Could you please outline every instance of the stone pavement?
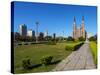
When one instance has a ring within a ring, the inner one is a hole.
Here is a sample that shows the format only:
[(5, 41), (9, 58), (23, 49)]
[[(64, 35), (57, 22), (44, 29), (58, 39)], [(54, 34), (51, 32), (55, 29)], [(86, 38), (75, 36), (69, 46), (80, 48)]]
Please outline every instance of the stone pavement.
[(89, 44), (89, 42), (87, 41), (83, 44), (85, 45), (81, 45), (83, 46), (78, 50), (73, 52), (66, 58), (55, 67), (52, 71), (61, 71), (74, 70), (88, 69), (95, 69), (96, 67), (93, 61), (93, 58)]

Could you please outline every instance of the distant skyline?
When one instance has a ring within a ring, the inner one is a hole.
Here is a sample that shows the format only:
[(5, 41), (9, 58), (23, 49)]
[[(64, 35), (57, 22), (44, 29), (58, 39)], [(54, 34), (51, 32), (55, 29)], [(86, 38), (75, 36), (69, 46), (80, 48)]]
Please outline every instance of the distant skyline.
[[(82, 16), (84, 16), (85, 22), (85, 27), (86, 31), (90, 34), (94, 34), (93, 35), (97, 34), (97, 7), (95, 6), (82, 6), (76, 5), (60, 4), (54, 4), (42, 3), (20, 2), (16, 1), (18, 2), (14, 2), (14, 32), (19, 32), (19, 25), (24, 24), (28, 25), (27, 26), (27, 30), (31, 29), (36, 30), (36, 24), (35, 24), (38, 20), (39, 24), (39, 32), (44, 32), (48, 30), (48, 34), (51, 35), (54, 33), (56, 33), (57, 36), (62, 36), (64, 35), (65, 37), (68, 36), (72, 36), (73, 29), (73, 25), (74, 17), (74, 15), (76, 19), (76, 23), (78, 27), (81, 25), (82, 20)], [(64, 34), (63, 33), (64, 30)]]

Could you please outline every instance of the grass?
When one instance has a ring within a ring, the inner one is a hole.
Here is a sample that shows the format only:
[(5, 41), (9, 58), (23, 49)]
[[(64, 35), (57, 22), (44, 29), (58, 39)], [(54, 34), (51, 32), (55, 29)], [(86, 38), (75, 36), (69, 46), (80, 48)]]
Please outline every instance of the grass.
[(90, 47), (91, 47), (94, 60), (94, 62), (97, 66), (97, 46), (96, 42), (92, 41), (91, 43), (90, 41)]
[(73, 50), (70, 50), (66, 51), (65, 48), (66, 44), (67, 45), (73, 46), (78, 43), (74, 42), (76, 43), (71, 42), (69, 43), (58, 43), (55, 45), (51, 45), (41, 44), (27, 45), (20, 45), (16, 47), (15, 46), (14, 55), (14, 67), (15, 73), (27, 73), (31, 72), (29, 73), (34, 72), (47, 72), (53, 69), (56, 65), (56, 64), (49, 65), (45, 67), (46, 66), (42, 66), (29, 70), (23, 70), (22, 67), (22, 60), (27, 57), (30, 58), (32, 63), (34, 64), (38, 64), (42, 61), (39, 60), (43, 57), (41, 56), (48, 55), (52, 55), (53, 56), (53, 60), (61, 60), (68, 56), (72, 51)]

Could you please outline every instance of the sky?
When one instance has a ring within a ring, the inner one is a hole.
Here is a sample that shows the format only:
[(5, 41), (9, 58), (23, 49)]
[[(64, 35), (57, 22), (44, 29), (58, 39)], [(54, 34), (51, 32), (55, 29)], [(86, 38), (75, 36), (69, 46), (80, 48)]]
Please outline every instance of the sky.
[(36, 24), (35, 24), (38, 20), (39, 24), (38, 31), (41, 32), (46, 32), (48, 29), (48, 35), (53, 35), (51, 34), (56, 33), (57, 36), (63, 36), (67, 37), (68, 36), (72, 36), (73, 29), (73, 25), (74, 17), (75, 15), (77, 27), (80, 27), (82, 20), (82, 16), (84, 16), (85, 22), (85, 28), (88, 34), (93, 34), (93, 35), (97, 34), (97, 7), (95, 6), (84, 6), (76, 5), (60, 4), (50, 4), (42, 3), (20, 2), (15, 2), (14, 5), (14, 32), (19, 32), (19, 25), (24, 24), (28, 25), (27, 26), (27, 30), (32, 29), (36, 31)]

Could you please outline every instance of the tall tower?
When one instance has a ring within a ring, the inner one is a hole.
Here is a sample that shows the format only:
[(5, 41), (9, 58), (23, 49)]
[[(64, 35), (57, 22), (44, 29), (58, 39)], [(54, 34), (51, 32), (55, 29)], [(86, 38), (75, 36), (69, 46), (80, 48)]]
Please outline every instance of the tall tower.
[(81, 33), (82, 37), (85, 38), (85, 25), (84, 20), (84, 16), (82, 16), (82, 19), (81, 30), (82, 28)]
[(77, 33), (76, 21), (75, 16), (74, 17), (73, 28), (73, 38), (76, 39), (77, 39), (76, 33)]

